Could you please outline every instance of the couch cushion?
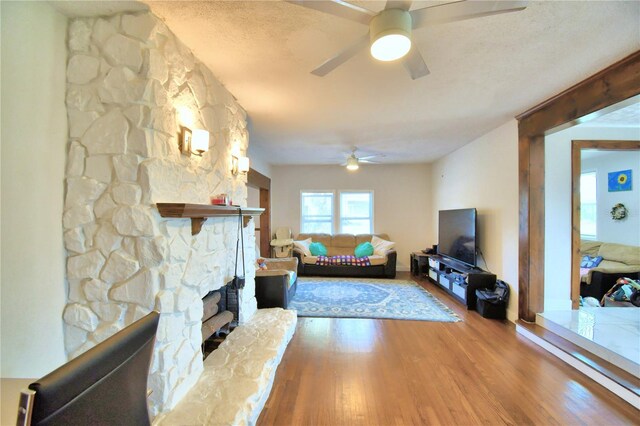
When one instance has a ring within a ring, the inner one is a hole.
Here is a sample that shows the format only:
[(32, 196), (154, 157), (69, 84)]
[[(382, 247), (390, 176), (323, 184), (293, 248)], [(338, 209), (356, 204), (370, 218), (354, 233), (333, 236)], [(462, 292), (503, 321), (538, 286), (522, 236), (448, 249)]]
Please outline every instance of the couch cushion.
[[(378, 265), (382, 265), (386, 264), (387, 258), (386, 256), (382, 256), (373, 254), (375, 255), (369, 256), (369, 260), (372, 266)], [(305, 264), (315, 265), (317, 260), (317, 256), (305, 256), (301, 261)], [(353, 253), (349, 253), (347, 254), (351, 254)]]
[(302, 258), (302, 263), (307, 264), (316, 264), (317, 258), (317, 256), (306, 256)]
[(385, 255), (387, 251), (393, 249), (395, 246), (395, 242), (388, 241), (376, 236), (373, 236), (371, 242), (374, 248), (374, 254), (379, 255)]
[(369, 242), (364, 242), (359, 244), (358, 244), (354, 250), (354, 255), (359, 258), (360, 257), (369, 256), (373, 255), (374, 251), (372, 244)]
[(356, 240), (355, 235), (351, 234), (337, 234), (333, 236), (331, 246), (335, 248), (351, 248), (351, 253), (353, 250), (356, 246)]
[(596, 241), (585, 240), (581, 240), (580, 249), (580, 253), (582, 256), (587, 255), (593, 257), (597, 256), (602, 242)]
[(374, 254), (368, 257), (370, 262), (372, 266), (378, 265), (382, 265), (386, 264), (387, 260), (387, 256), (385, 255), (383, 256)]
[(319, 242), (313, 242), (309, 245), (309, 249), (310, 251), (312, 256), (326, 256), (327, 254), (327, 249), (325, 245), (323, 243)]
[(606, 260), (620, 262), (629, 265), (640, 265), (640, 247), (610, 243), (603, 243), (600, 247), (598, 254)]
[(295, 248), (300, 250), (306, 256), (310, 256), (311, 254), (309, 247), (312, 241), (311, 237), (306, 239), (304, 240), (297, 240), (293, 242)]
[(593, 257), (586, 255), (582, 258), (580, 266), (582, 268), (592, 268), (596, 267), (601, 263), (603, 259), (601, 256)]
[(297, 239), (301, 240), (304, 239), (311, 238), (313, 242), (320, 242), (326, 246), (324, 247), (328, 247), (331, 246), (331, 238), (332, 238), (330, 234), (318, 233), (307, 233), (305, 234), (303, 233), (298, 235)]
[(356, 246), (365, 242), (371, 242), (371, 239), (372, 235), (370, 234), (359, 234), (355, 236), (356, 244)]
[(330, 246), (332, 247), (328, 247), (328, 256), (349, 255), (353, 255), (354, 253), (354, 247), (340, 247)]

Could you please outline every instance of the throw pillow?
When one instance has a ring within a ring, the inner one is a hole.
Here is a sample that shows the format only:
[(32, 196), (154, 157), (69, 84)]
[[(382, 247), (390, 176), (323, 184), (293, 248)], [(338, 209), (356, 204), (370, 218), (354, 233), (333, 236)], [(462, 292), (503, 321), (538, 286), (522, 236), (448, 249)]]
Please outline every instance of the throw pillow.
[(327, 248), (320, 242), (313, 242), (309, 245), (309, 249), (312, 256), (326, 256), (327, 254)]
[(596, 267), (602, 262), (603, 258), (602, 256), (592, 257), (591, 257), (587, 255), (582, 258), (582, 259), (580, 267), (583, 268), (594, 268)]
[(293, 243), (295, 248), (299, 249), (306, 256), (311, 256), (311, 251), (310, 253), (309, 247), (313, 239), (309, 238), (308, 239), (299, 241), (294, 241)]
[(364, 257), (366, 256), (370, 256), (374, 253), (374, 249), (373, 245), (369, 242), (363, 242), (356, 247), (354, 251), (354, 255), (358, 258)]
[(385, 256), (387, 251), (393, 249), (395, 246), (395, 242), (391, 242), (380, 238), (376, 236), (373, 236), (371, 242), (374, 249), (374, 254), (376, 255)]

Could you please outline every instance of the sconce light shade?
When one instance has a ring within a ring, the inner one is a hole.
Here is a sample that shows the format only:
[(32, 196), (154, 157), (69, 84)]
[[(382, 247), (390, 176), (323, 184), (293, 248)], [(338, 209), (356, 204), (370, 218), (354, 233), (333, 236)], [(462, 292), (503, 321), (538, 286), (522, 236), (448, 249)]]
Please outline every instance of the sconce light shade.
[(249, 170), (250, 166), (250, 161), (248, 157), (242, 156), (238, 156), (232, 155), (232, 171), (233, 175), (243, 174), (247, 174)]
[(241, 156), (238, 160), (238, 172), (242, 174), (244, 174), (248, 173), (250, 166), (250, 161), (248, 157)]
[(194, 129), (192, 133), (192, 144), (191, 148), (192, 152), (201, 154), (204, 152), (208, 151), (209, 147), (209, 132), (205, 130), (201, 129)]
[(192, 154), (200, 156), (209, 149), (209, 132), (202, 129), (196, 129), (192, 130), (186, 127), (181, 127), (181, 132), (179, 142), (181, 152), (186, 155), (190, 155)]

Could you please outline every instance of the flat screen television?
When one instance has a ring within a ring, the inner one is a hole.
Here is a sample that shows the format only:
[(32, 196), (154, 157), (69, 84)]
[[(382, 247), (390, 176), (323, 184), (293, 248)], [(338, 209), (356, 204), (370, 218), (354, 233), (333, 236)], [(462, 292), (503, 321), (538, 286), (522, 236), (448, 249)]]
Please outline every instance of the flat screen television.
[(446, 210), (439, 211), (438, 234), (438, 254), (448, 257), (474, 267), (476, 266), (476, 248), (477, 240), (476, 236), (477, 222), (477, 212), (475, 208), (470, 208), (466, 209)]

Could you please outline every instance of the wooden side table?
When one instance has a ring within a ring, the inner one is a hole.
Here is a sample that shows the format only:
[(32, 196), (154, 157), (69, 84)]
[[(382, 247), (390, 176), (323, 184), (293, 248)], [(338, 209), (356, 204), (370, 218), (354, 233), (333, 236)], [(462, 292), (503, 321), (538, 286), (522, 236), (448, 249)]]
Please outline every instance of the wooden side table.
[(414, 276), (420, 276), (427, 273), (428, 267), (428, 261), (429, 255), (422, 252), (412, 252), (410, 255), (410, 262), (411, 274)]

